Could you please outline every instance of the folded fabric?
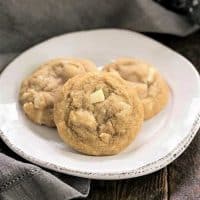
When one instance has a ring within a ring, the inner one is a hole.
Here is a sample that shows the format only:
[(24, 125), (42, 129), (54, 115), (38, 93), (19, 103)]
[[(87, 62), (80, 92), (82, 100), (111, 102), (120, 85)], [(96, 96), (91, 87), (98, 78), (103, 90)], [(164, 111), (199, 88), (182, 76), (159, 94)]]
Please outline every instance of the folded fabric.
[[(146, 0), (137, 0), (133, 1), (127, 0), (83, 0), (79, 1), (69, 0), (45, 0), (47, 1), (35, 0), (30, 1), (24, 0), (19, 1), (8, 0), (0, 2), (0, 71), (16, 56), (22, 51), (31, 46), (37, 43), (53, 36), (69, 32), (88, 29), (112, 27), (121, 28), (126, 28), (132, 30), (143, 32), (152, 32), (173, 34), (181, 36), (187, 35), (199, 29), (198, 25), (188, 19), (186, 15), (176, 13), (167, 9), (154, 1)], [(87, 196), (90, 186), (90, 180), (64, 175), (64, 174), (48, 172), (34, 165), (17, 161), (0, 153), (0, 199), (4, 200), (11, 199), (19, 200), (23, 199), (36, 200), (61, 200)]]
[(194, 24), (184, 15), (178, 14), (167, 9), (154, 1), (146, 0), (136, 0), (132, 1), (128, 0), (101, 0), (100, 4), (98, 0), (83, 0), (79, 1), (69, 0), (58, 0), (60, 1), (50, 0), (43, 1), (37, 0), (32, 1), (22, 0), (19, 1), (7, 0), (5, 1), (1, 1), (0, 6), (0, 52), (3, 53), (19, 51), (24, 50), (32, 45), (50, 37), (60, 34), (73, 31), (106, 27), (112, 27), (125, 28), (138, 31), (147, 32), (153, 32), (166, 33), (184, 36), (191, 33), (199, 28), (199, 26)]
[[(48, 199), (58, 200), (65, 199), (70, 199), (79, 197), (83, 197), (87, 196), (89, 191), (90, 185), (90, 181), (86, 179), (83, 179), (70, 176), (64, 175), (62, 176), (62, 180), (36, 166), (29, 164), (20, 162), (8, 157), (1, 153), (0, 154), (0, 199), (5, 199), (18, 200), (27, 199), (31, 200)], [(66, 183), (70, 182), (70, 184)]]

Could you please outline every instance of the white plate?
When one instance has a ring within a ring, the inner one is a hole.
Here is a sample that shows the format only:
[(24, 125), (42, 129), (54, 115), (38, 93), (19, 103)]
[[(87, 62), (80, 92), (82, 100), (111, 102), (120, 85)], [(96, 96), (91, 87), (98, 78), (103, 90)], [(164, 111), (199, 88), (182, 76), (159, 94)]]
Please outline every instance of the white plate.
[[(158, 170), (170, 163), (182, 153), (187, 147), (195, 135), (200, 125), (200, 117), (199, 113), (200, 109), (200, 80), (197, 72), (190, 62), (180, 55), (159, 43), (145, 36), (131, 31), (112, 29), (105, 29), (72, 33), (53, 38), (33, 47), (22, 54), (11, 63), (8, 66), (0, 77), (0, 121), (1, 137), (8, 146), (19, 155), (32, 162), (47, 168), (57, 171), (73, 175), (90, 178), (101, 179), (120, 179), (141, 176)], [(21, 81), (39, 65), (47, 60), (61, 56), (74, 56), (92, 59), (99, 66), (103, 65), (118, 57), (125, 56), (131, 56), (143, 59), (155, 65), (168, 82), (171, 89), (171, 96), (170, 101), (167, 106), (162, 112), (152, 119), (145, 122), (137, 138), (129, 147), (119, 154), (114, 156), (100, 157), (95, 157), (82, 155), (74, 151), (60, 140), (55, 129), (51, 129), (43, 126), (36, 125), (27, 119), (22, 111), (18, 101), (18, 93)]]

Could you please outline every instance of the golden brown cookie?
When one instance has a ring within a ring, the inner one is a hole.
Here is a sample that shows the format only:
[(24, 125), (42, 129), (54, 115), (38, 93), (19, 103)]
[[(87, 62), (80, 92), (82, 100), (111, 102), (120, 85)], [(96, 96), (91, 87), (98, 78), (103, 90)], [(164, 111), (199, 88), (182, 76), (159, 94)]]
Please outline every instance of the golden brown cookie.
[(54, 108), (54, 118), (59, 134), (64, 141), (76, 150), (85, 154), (92, 155), (112, 155), (118, 153), (131, 143), (142, 124), (143, 120), (143, 107), (136, 93), (133, 93), (131, 97), (127, 90), (127, 85), (124, 80), (109, 73), (87, 73), (81, 76), (79, 75), (71, 79), (65, 84), (60, 92), (60, 97)]
[(82, 59), (72, 58), (66, 59), (68, 58), (58, 58), (60, 59), (55, 59), (48, 62), (42, 65), (28, 77), (22, 82), (19, 97), (21, 103), (24, 111), (29, 118), (34, 122), (39, 124), (43, 124), (50, 127), (55, 127), (53, 116), (53, 111), (54, 103), (57, 97), (57, 92), (62, 85), (69, 79), (76, 75), (84, 73), (90, 71), (97, 71), (95, 64), (88, 60)]
[(169, 90), (168, 86), (166, 82), (161, 76), (159, 72), (153, 67), (149, 64), (139, 60), (131, 58), (121, 58), (114, 61), (114, 62), (107, 65), (103, 68), (103, 71), (112, 72), (117, 72), (122, 78), (126, 80), (128, 84), (133, 90), (137, 90), (139, 96), (144, 106), (144, 119), (148, 119), (152, 117), (162, 110), (164, 108), (168, 101), (169, 95)]

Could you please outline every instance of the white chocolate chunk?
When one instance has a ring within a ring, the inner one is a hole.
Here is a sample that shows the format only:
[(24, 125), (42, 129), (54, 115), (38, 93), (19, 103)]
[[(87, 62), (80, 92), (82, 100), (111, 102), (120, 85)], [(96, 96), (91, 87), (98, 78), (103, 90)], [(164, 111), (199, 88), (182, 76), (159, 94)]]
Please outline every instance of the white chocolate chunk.
[[(31, 112), (33, 107), (33, 103), (31, 102), (27, 103), (26, 102), (23, 106), (24, 111), (27, 113), (31, 116), (33, 114)], [(35, 121), (39, 124), (43, 123), (42, 122), (41, 119), (42, 121), (42, 117), (43, 115), (42, 110), (38, 109), (36, 113), (35, 114)]]
[(45, 106), (46, 102), (44, 97), (45, 96), (39, 93), (38, 95), (34, 95), (34, 107), (37, 109), (43, 109)]
[(140, 98), (145, 98), (147, 96), (148, 92), (148, 88), (147, 84), (141, 83), (137, 82), (139, 83), (133, 83), (129, 84), (135, 89), (136, 89), (137, 93)]
[(42, 118), (43, 114), (41, 110), (38, 110), (36, 120), (37, 123), (41, 124), (42, 122)]
[(90, 95), (90, 99), (91, 103), (96, 103), (101, 102), (105, 100), (105, 97), (102, 89), (100, 89), (94, 92)]
[(101, 139), (104, 143), (109, 143), (111, 136), (111, 135), (106, 133), (102, 133), (99, 135)]
[(85, 110), (79, 110), (75, 111), (71, 111), (69, 117), (69, 119), (70, 123), (76, 126), (79, 126), (87, 128), (91, 130), (96, 130), (96, 128), (97, 124), (95, 119), (92, 113), (89, 112)]
[(155, 69), (151, 68), (149, 68), (148, 76), (147, 79), (147, 83), (152, 83), (154, 79), (155, 71)]

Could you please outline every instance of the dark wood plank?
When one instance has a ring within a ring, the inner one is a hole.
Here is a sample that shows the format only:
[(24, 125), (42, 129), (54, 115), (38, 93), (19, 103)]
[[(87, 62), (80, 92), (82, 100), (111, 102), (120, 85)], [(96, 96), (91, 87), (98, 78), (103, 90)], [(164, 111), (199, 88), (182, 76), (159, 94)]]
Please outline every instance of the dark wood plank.
[(167, 168), (165, 168), (155, 173), (145, 176), (137, 178), (118, 181), (92, 181), (91, 191), (87, 200), (100, 200), (104, 199), (109, 200), (167, 200), (168, 198), (167, 193), (168, 195), (167, 174)]
[(189, 200), (200, 199), (200, 136), (200, 132), (198, 132), (198, 134), (193, 141), (187, 150), (183, 154), (182, 156), (175, 161), (168, 167), (169, 175), (169, 186), (170, 200), (179, 200), (177, 199), (185, 200)]

